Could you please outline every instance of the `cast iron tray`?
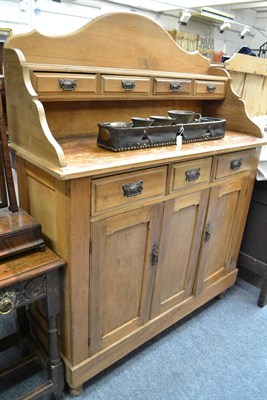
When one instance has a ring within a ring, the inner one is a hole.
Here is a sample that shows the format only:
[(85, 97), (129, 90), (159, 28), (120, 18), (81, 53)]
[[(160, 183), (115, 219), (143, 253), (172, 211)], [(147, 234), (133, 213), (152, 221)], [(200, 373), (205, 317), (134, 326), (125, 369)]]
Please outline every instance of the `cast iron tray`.
[(133, 127), (131, 123), (127, 122), (119, 123), (113, 123), (107, 122), (98, 124), (99, 130), (97, 141), (98, 146), (115, 152), (140, 149), (170, 145), (175, 145), (177, 136), (182, 135), (182, 143), (187, 143), (204, 141), (223, 138), (225, 133), (225, 126), (226, 120), (224, 119), (206, 117), (202, 117), (200, 122), (185, 124), (177, 124), (166, 126)]

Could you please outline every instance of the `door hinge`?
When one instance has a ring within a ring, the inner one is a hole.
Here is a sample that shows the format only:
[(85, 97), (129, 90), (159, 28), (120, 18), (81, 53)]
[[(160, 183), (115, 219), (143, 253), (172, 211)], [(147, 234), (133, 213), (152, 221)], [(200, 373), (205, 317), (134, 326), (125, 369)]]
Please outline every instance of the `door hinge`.
[(92, 252), (92, 240), (89, 240), (89, 253), (91, 256)]
[(210, 239), (211, 232), (211, 228), (210, 223), (207, 223), (205, 230), (204, 237), (204, 242), (208, 242)]
[(157, 266), (158, 260), (158, 246), (159, 245), (155, 244), (152, 246), (151, 257), (151, 263), (152, 267), (153, 267)]

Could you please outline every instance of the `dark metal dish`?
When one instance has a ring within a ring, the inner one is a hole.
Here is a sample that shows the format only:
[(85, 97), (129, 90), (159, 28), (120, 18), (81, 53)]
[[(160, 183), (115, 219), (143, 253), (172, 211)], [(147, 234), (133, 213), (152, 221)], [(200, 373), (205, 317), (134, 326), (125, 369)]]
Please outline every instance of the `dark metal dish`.
[(131, 119), (134, 127), (140, 127), (151, 126), (153, 122), (153, 120), (149, 118), (133, 117)]
[(128, 123), (124, 126), (116, 126), (115, 123), (98, 123), (99, 131), (97, 139), (97, 144), (98, 146), (115, 152), (122, 151), (149, 148), (176, 144), (176, 139), (180, 134), (182, 137), (182, 143), (198, 142), (215, 139), (219, 139), (224, 137), (226, 120), (217, 118), (202, 117), (200, 122), (185, 124), (176, 124), (168, 126), (159, 126), (133, 127), (131, 123)]
[(150, 119), (153, 120), (152, 126), (158, 126), (171, 125), (174, 121), (175, 123), (175, 119), (167, 116), (150, 116)]

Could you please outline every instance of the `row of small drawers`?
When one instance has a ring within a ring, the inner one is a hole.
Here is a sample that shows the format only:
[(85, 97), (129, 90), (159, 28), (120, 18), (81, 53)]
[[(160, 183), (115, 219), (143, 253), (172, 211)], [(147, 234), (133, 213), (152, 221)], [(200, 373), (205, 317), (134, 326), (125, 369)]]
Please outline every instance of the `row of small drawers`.
[[(166, 194), (167, 166), (162, 166), (134, 172), (115, 175), (110, 177), (94, 179), (92, 186), (93, 201), (92, 206), (92, 215), (96, 215), (105, 212), (114, 208), (121, 207), (132, 203), (164, 196)], [(171, 165), (170, 183), (167, 195), (196, 185), (206, 184), (210, 182), (211, 178), (212, 156), (206, 158), (183, 162)], [(246, 150), (214, 157), (214, 163), (214, 181), (248, 170), (250, 170), (253, 158), (253, 150)]]
[(210, 80), (166, 78), (148, 77), (127, 76), (107, 75), (101, 75), (100, 80), (100, 85), (98, 85), (98, 76), (95, 74), (69, 74), (37, 72), (32, 72), (32, 79), (33, 87), (39, 95), (47, 93), (52, 93), (57, 94), (64, 93), (69, 94), (73, 93), (103, 94), (107, 95), (128, 93), (139, 95), (147, 95), (151, 94), (158, 95), (174, 94), (179, 95), (194, 95), (199, 96), (204, 95), (208, 95), (212, 97), (223, 97), (225, 93), (225, 82), (217, 80)]

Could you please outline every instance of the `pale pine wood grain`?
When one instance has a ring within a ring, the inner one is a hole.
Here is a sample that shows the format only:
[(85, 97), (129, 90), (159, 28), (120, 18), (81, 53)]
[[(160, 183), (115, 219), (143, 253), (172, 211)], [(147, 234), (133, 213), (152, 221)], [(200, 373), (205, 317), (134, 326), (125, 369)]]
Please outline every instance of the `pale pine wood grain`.
[(60, 146), (53, 136), (48, 126), (42, 103), (37, 98), (37, 96), (32, 87), (30, 80), (28, 68), (25, 65), (25, 59), (20, 50), (7, 49), (5, 52), (5, 86), (7, 101), (8, 127), (10, 139), (22, 147), (35, 154), (42, 159), (47, 159), (60, 166), (65, 166), (64, 155)]
[(112, 13), (98, 17), (72, 34), (60, 36), (45, 36), (35, 31), (24, 35), (16, 35), (7, 41), (4, 48), (19, 48), (25, 55), (27, 62), (43, 63), (50, 64), (95, 66), (119, 68), (166, 71), (179, 71), (195, 73), (206, 73), (209, 67), (209, 61), (197, 52), (193, 54), (181, 49), (166, 31), (157, 23), (143, 16), (130, 13)]
[(193, 194), (182, 196), (165, 203), (164, 211), (163, 228), (161, 238), (161, 244), (159, 254), (159, 265), (157, 269), (151, 309), (151, 318), (155, 318), (158, 314), (163, 313), (180, 303), (184, 301), (187, 297), (192, 295), (192, 290), (197, 262), (197, 257), (199, 250), (201, 234), (204, 222), (205, 212), (207, 206), (209, 189), (201, 193), (200, 191)]
[(236, 92), (245, 102), (245, 107), (249, 117), (265, 115), (267, 114), (267, 62), (266, 58), (253, 57), (242, 54), (235, 54), (233, 57), (225, 62), (225, 68), (229, 71), (232, 78), (231, 85)]
[(235, 53), (229, 60), (225, 61), (225, 65), (227, 70), (231, 71), (235, 71), (245, 73), (267, 76), (267, 61), (265, 58), (261, 58), (250, 56), (243, 54)]
[[(231, 88), (229, 70), (211, 68), (208, 60), (198, 54), (190, 54), (180, 49), (158, 24), (140, 15), (119, 13), (99, 17), (73, 34), (56, 37), (46, 37), (37, 33), (15, 36), (6, 43), (6, 66), (11, 139), (10, 147), (17, 153), (19, 185), (22, 204), (42, 221), (46, 241), (68, 262), (63, 278), (62, 314), (60, 320), (60, 342), (66, 369), (66, 379), (71, 388), (78, 389), (87, 380), (146, 341), (234, 284), (237, 274), (236, 263), (256, 172), (259, 150), (267, 142), (258, 126), (254, 124), (247, 113), (244, 102)], [(225, 118), (227, 123), (225, 137), (219, 140), (156, 148), (114, 153), (97, 147), (98, 122), (129, 121), (133, 116), (166, 115), (170, 109), (190, 109), (203, 115)], [(142, 196), (130, 199), (121, 198), (124, 178), (144, 180), (145, 187)], [(66, 93), (59, 91), (58, 80), (59, 76), (81, 79), (77, 92)], [(186, 169), (199, 167), (202, 174), (199, 182), (185, 184), (183, 175)], [(136, 80), (137, 92), (123, 92), (121, 84), (122, 79)], [(172, 79), (184, 81), (185, 93), (169, 93)], [(240, 170), (228, 171), (232, 157), (245, 159)], [(42, 326), (44, 319), (38, 312), (35, 319), (37, 336), (42, 336), (37, 321)], [(218, 84), (219, 93), (207, 93), (207, 83)], [(207, 222), (211, 224), (211, 237), (208, 243), (204, 241)], [(153, 244), (157, 246), (158, 257), (152, 255)]]

